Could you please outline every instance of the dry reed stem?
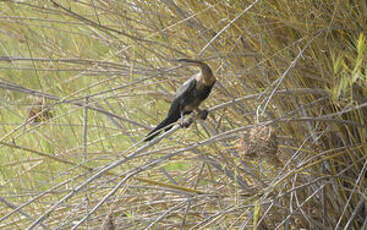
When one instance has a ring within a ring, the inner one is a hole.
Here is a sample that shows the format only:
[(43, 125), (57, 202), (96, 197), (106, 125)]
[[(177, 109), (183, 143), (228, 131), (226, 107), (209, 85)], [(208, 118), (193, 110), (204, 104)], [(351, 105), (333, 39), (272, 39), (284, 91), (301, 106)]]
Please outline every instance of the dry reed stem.
[[(0, 9), (0, 84), (2, 101), (0, 107), (1, 197), (9, 203), (0, 212), (0, 227), (4, 229), (31, 229), (40, 226), (63, 229), (97, 229), (105, 223), (113, 223), (113, 229), (245, 229), (249, 228), (268, 229), (286, 228), (302, 229), (365, 228), (367, 222), (364, 218), (366, 146), (366, 40), (365, 3), (356, 1), (250, 1), (106, 1), (76, 1), (54, 0), (47, 2), (37, 1), (2, 1)], [(209, 108), (208, 120), (196, 121), (187, 129), (174, 128), (151, 142), (144, 144), (140, 141), (151, 128), (165, 116), (173, 93), (196, 70), (177, 67), (172, 60), (184, 57), (199, 58), (211, 65), (219, 82), (203, 107)], [(243, 158), (243, 145), (252, 128), (260, 125), (276, 131), (279, 147), (277, 153), (283, 164), (276, 168), (268, 160)], [(30, 127), (25, 114), (30, 103), (27, 95), (54, 101), (46, 106), (55, 116)]]

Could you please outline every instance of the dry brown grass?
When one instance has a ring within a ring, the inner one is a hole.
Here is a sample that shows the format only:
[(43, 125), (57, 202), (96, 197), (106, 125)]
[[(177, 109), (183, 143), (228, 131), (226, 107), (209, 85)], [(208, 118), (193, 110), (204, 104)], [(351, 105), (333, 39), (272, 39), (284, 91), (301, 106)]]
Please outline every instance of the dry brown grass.
[[(367, 7), (365, 1), (304, 1), (298, 0), (260, 1), (183, 1), (179, 0), (143, 1), (117, 1), (97, 0), (75, 1), (55, 0), (46, 1), (0, 1), (0, 94), (3, 99), (0, 112), (0, 152), (2, 157), (0, 175), (0, 229), (11, 229), (181, 229), (367, 229), (366, 184), (367, 150), (366, 146), (367, 94), (366, 55)], [(138, 141), (164, 117), (175, 89), (197, 70), (177, 66), (172, 60), (183, 57), (202, 59), (212, 66), (218, 81), (214, 90), (204, 105), (210, 112), (207, 121), (197, 121), (188, 129), (175, 128), (149, 143)], [(53, 115), (34, 124), (27, 111), (37, 102), (37, 98), (42, 98), (42, 110)]]

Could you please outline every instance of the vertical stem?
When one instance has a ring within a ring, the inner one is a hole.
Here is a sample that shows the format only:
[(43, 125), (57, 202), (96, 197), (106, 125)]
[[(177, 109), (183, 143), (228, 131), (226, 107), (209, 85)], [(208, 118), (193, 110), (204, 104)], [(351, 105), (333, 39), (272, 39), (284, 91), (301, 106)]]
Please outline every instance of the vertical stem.
[[(84, 113), (83, 122), (83, 163), (86, 163), (87, 159), (87, 130), (88, 112), (88, 104), (89, 98), (88, 93), (85, 97)], [(89, 211), (89, 202), (88, 193), (88, 189), (86, 186), (85, 192), (86, 210), (87, 215)], [(88, 220), (84, 223), (86, 223), (86, 229), (88, 230)], [(85, 179), (87, 179), (86, 175), (84, 175)]]

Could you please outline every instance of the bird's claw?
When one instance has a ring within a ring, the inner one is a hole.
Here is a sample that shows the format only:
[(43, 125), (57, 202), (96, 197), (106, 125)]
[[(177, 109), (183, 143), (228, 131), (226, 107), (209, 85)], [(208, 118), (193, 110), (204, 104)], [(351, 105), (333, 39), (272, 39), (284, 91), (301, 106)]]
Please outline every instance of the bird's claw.
[(186, 120), (181, 120), (180, 124), (181, 128), (187, 128), (193, 123), (193, 119), (191, 118), (190, 118)]
[(203, 110), (199, 111), (199, 116), (201, 120), (206, 120), (206, 119), (208, 115), (208, 110), (204, 109), (206, 110)]

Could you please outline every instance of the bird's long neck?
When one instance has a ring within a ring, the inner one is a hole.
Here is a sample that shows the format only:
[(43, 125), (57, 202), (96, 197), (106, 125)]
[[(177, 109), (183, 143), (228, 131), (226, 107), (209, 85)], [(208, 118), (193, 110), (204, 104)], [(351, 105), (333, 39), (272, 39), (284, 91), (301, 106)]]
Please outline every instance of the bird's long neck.
[(181, 62), (185, 62), (200, 67), (200, 73), (196, 75), (196, 80), (204, 84), (205, 85), (212, 85), (215, 81), (216, 80), (211, 69), (207, 64), (200, 61), (189, 59), (182, 59), (178, 60)]
[(204, 81), (207, 82), (209, 82), (213, 80), (214, 76), (211, 69), (210, 68), (207, 64), (203, 63), (200, 64), (201, 69), (201, 73)]

